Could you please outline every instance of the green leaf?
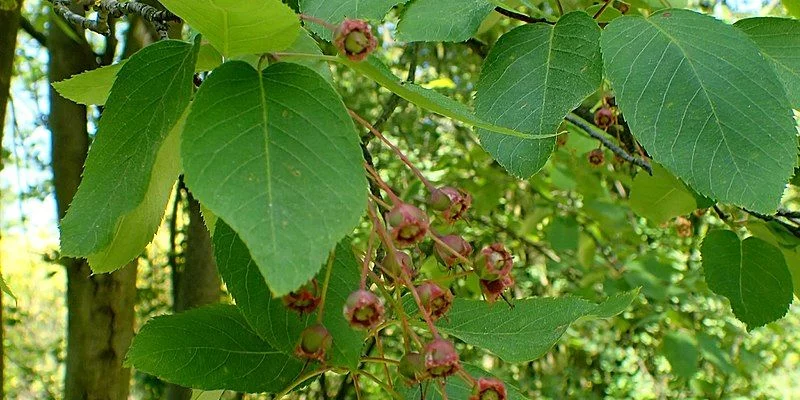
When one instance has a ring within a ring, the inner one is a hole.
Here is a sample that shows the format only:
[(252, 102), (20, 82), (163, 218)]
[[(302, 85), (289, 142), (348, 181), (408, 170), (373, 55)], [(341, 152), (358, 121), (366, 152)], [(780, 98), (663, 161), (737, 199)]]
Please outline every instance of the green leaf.
[(746, 226), (752, 235), (766, 241), (780, 249), (784, 256), (785, 261), (792, 277), (793, 293), (800, 299), (800, 239), (788, 233), (784, 227), (776, 222), (772, 221), (767, 223), (759, 220), (749, 221)]
[(648, 219), (657, 225), (665, 223), (674, 217), (687, 214), (697, 209), (697, 201), (694, 195), (686, 185), (659, 164), (652, 163), (653, 176), (640, 172), (634, 179), (630, 192), (630, 205), (632, 210), (640, 216)]
[[(476, 95), (476, 114), (489, 122), (532, 134), (554, 134), (566, 115), (597, 89), (601, 82), (601, 67), (599, 43), (600, 29), (595, 21), (583, 11), (565, 14), (555, 25), (539, 24), (528, 24), (518, 27), (502, 36), (491, 50), (484, 63)], [(492, 135), (483, 130), (478, 130), (482, 145), (501, 165), (513, 175), (522, 178), (528, 178), (540, 170), (546, 163), (555, 146), (555, 138), (537, 139)]]
[(11, 297), (17, 302), (17, 298), (13, 292), (7, 284), (3, 278), (1, 274), (0, 276), (0, 292), (1, 290), (4, 294), (5, 293)]
[(761, 55), (754, 43), (742, 32), (711, 17), (687, 10), (672, 9), (656, 12), (649, 18), (626, 16), (614, 20), (604, 29), (601, 41), (606, 72), (615, 91), (618, 103), (634, 135), (644, 146), (652, 157), (703, 195), (759, 212), (770, 213), (775, 210), (796, 161), (797, 139), (790, 105), (773, 68)]
[(487, 130), (497, 134), (527, 139), (554, 138), (556, 133), (538, 135), (528, 134), (488, 122), (475, 116), (468, 107), (434, 90), (428, 89), (415, 84), (402, 81), (388, 69), (389, 68), (376, 58), (371, 56), (365, 62), (354, 62), (342, 57), (330, 57), (326, 59), (341, 63), (370, 78), (382, 86), (406, 100), (420, 107), (471, 126)]
[[(430, 400), (440, 400), (443, 398), (439, 392), (438, 385), (433, 384), (417, 385), (409, 386), (401, 380), (394, 385), (398, 392), (407, 400), (417, 400), (421, 399)], [(445, 380), (445, 388), (448, 399), (468, 399), (472, 394), (473, 386), (459, 377), (453, 377)], [(483, 377), (496, 377), (490, 373), (472, 364), (462, 364), (463, 369), (471, 376), (476, 379)], [(505, 384), (509, 400), (524, 400), (528, 398), (517, 388), (505, 381)]]
[(697, 373), (700, 354), (694, 339), (686, 334), (678, 332), (670, 332), (663, 339), (661, 351), (670, 363), (674, 375), (685, 379), (689, 379)]
[(304, 365), (302, 361), (277, 351), (255, 334), (235, 307), (231, 305), (217, 304), (194, 309), (183, 313), (156, 317), (148, 321), (135, 337), (126, 357), (126, 365), (158, 377), (164, 381), (196, 389), (211, 390), (224, 389), (245, 392), (276, 392), (281, 390), (299, 375)]
[(203, 41), (200, 46), (197, 63), (195, 67), (195, 72), (211, 71), (223, 63), (223, 57), (216, 48), (206, 41)]
[(718, 343), (718, 339), (702, 332), (698, 332), (696, 337), (697, 343), (704, 359), (712, 363), (723, 373), (727, 375), (732, 374), (736, 372), (735, 368), (730, 360), (730, 356), (720, 348), (720, 344)]
[(760, 17), (758, 18), (750, 18), (737, 21), (734, 26), (740, 29), (755, 42), (764, 57), (771, 62), (775, 69), (778, 77), (786, 90), (788, 97), (794, 108), (800, 108), (800, 21), (794, 19), (770, 17)]
[(180, 139), (182, 117), (194, 88), (192, 78), (198, 47), (182, 41), (168, 40), (148, 46), (132, 56), (120, 71), (118, 79), (114, 82), (87, 159), (82, 181), (61, 226), (61, 246), (63, 256), (87, 257), (94, 272), (111, 272), (138, 256), (152, 239), (160, 224), (172, 187), (180, 172), (178, 145)]
[(584, 299), (573, 297), (549, 298), (531, 298), (514, 301), (514, 309), (502, 304), (489, 304), (485, 301), (456, 299), (447, 319), (438, 323), (441, 330), (460, 339), (469, 344), (480, 347), (492, 352), (505, 361), (514, 363), (531, 361), (545, 354), (556, 342), (566, 330), (570, 324), (583, 317), (608, 318), (620, 313), (626, 309), (638, 295), (638, 289), (617, 295), (600, 304), (594, 304)]
[(558, 253), (566, 251), (576, 251), (578, 247), (579, 237), (579, 224), (574, 218), (568, 217), (555, 217), (545, 230), (547, 239), (550, 243), (551, 248)]
[[(403, 3), (408, 0), (299, 0), (300, 9), (303, 14), (312, 16), (323, 20), (333, 25), (338, 26), (345, 18), (354, 19), (365, 19), (375, 21), (381, 21), (388, 11), (397, 4)], [(332, 32), (326, 27), (312, 22), (307, 24), (309, 29), (324, 39), (329, 40), (332, 38)]]
[(260, 73), (244, 62), (232, 61), (224, 64), (212, 73), (198, 91), (186, 122), (182, 150), (187, 186), (206, 207), (229, 224), (247, 246), (275, 296), (287, 294), (312, 278), (326, 260), (330, 249), (356, 226), (366, 206), (366, 181), (362, 167), (363, 160), (357, 133), (342, 101), (331, 85), (311, 69), (292, 63), (276, 63)]
[(83, 72), (61, 81), (52, 83), (52, 85), (60, 95), (79, 104), (90, 105), (104, 105), (108, 97), (118, 73), (127, 60), (123, 60), (118, 63)]
[(708, 232), (701, 247), (702, 262), (706, 282), (712, 291), (729, 299), (735, 316), (747, 325), (748, 330), (759, 327), (783, 317), (786, 313), (792, 301), (792, 279), (781, 251), (776, 247), (761, 239), (753, 237), (740, 241), (735, 232), (723, 230)]
[(782, 3), (788, 14), (796, 18), (800, 18), (800, 0), (781, 0)]
[[(266, 283), (251, 258), (245, 245), (230, 227), (221, 220), (217, 222), (213, 239), (216, 259), (219, 271), (228, 289), (244, 317), (257, 334), (279, 351), (291, 356), (297, 343), (297, 339), (304, 328), (316, 322), (316, 313), (302, 317), (297, 313), (286, 308), (280, 298), (273, 298)], [(348, 296), (359, 287), (360, 268), (347, 239), (337, 245), (334, 263), (325, 304), (323, 323), (333, 337), (333, 346), (329, 363), (333, 365), (353, 369), (357, 368), (365, 336), (362, 331), (354, 331), (343, 317), (341, 312)], [(320, 290), (326, 277), (324, 269), (317, 278)]]
[(244, 54), (259, 54), (287, 49), (295, 40), (300, 28), (298, 16), (286, 5), (279, 0), (165, 0), (161, 2), (168, 10), (177, 15), (198, 31), (226, 57), (231, 57)]
[(406, 5), (397, 27), (397, 40), (410, 42), (419, 41), (435, 41), (458, 42), (466, 41), (476, 33), (481, 23), (495, 7), (486, 0), (413, 0)]

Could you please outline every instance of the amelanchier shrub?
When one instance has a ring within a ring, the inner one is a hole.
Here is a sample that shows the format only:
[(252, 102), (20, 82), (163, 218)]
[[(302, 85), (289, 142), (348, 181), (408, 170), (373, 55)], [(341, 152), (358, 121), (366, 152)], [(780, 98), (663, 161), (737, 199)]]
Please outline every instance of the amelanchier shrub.
[[(797, 213), (781, 208), (781, 197), (797, 165), (797, 131), (792, 109), (800, 106), (800, 22), (782, 18), (750, 18), (730, 24), (685, 8), (654, 10), (646, 3), (611, 2), (565, 13), (546, 5), (515, 8), (490, 0), (300, 0), (295, 9), (277, 0), (161, 0), (169, 13), (128, 6), (124, 11), (142, 14), (162, 30), (166, 21), (181, 19), (196, 33), (191, 41), (165, 39), (146, 47), (125, 61), (54, 84), (63, 95), (80, 103), (105, 105), (78, 192), (62, 224), (62, 255), (87, 258), (95, 273), (111, 272), (139, 255), (157, 230), (176, 179), (183, 173), (187, 187), (203, 206), (219, 271), (236, 305), (215, 305), (152, 319), (139, 331), (126, 359), (129, 365), (170, 382), (195, 388), (286, 394), (327, 372), (351, 375), (355, 383), (373, 381), (387, 398), (444, 397), (475, 400), (524, 398), (514, 386), (461, 359), (460, 352), (469, 346), (485, 349), (508, 363), (524, 363), (542, 356), (577, 318), (611, 318), (626, 309), (638, 295), (638, 290), (620, 293), (598, 304), (577, 297), (515, 298), (510, 290), (516, 283), (514, 249), (501, 242), (478, 243), (465, 235), (458, 221), (471, 220), (472, 197), (455, 182), (431, 182), (389, 138), (342, 102), (327, 64), (345, 66), (422, 109), (474, 128), (483, 148), (512, 175), (525, 180), (541, 170), (568, 130), (579, 130), (599, 140), (616, 155), (614, 162), (629, 162), (649, 179), (631, 206), (644, 217), (664, 220), (723, 203), (777, 224), (781, 232), (761, 236), (733, 228), (708, 232), (701, 249), (706, 282), (711, 290), (728, 298), (734, 313), (750, 330), (784, 316), (793, 298), (791, 266), (800, 231)], [(375, 27), (389, 11), (400, 17), (394, 34), (399, 41), (457, 42), (470, 40), (493, 10), (515, 22), (488, 50), (476, 87), (474, 110), (433, 90), (400, 79), (374, 54), (381, 51)], [(422, 184), (429, 198), (404, 198), (374, 165), (357, 131), (379, 138)], [(591, 123), (572, 112), (596, 92), (602, 98)], [(435, 256), (443, 273), (433, 277), (418, 267), (427, 258)], [(94, 28), (119, 5), (100, 0)], [(603, 149), (587, 153), (590, 165), (607, 163)], [(480, 297), (464, 288), (465, 279), (477, 280)], [(634, 137), (626, 144), (615, 133), (624, 125)], [(328, 41), (339, 54), (324, 54), (318, 44)], [(353, 232), (361, 232), (357, 249), (352, 246)], [(542, 15), (532, 18), (522, 10), (536, 10)], [(68, 9), (55, 10), (75, 22)]]

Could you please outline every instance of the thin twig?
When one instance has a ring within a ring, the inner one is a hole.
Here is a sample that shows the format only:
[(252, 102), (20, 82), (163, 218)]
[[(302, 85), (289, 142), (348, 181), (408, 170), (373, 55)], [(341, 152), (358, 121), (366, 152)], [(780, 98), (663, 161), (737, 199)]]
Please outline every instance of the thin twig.
[(494, 10), (500, 14), (513, 19), (528, 23), (541, 23), (554, 24), (554, 23), (544, 18), (534, 18), (527, 15), (509, 10), (498, 6)]
[(575, 114), (571, 113), (565, 117), (565, 119), (583, 130), (592, 137), (597, 139), (607, 148), (626, 161), (640, 167), (645, 170), (648, 174), (652, 175), (652, 168), (648, 161), (634, 156), (630, 154), (603, 135), (599, 129)]
[(47, 48), (47, 36), (43, 33), (37, 30), (27, 18), (21, 17), (19, 21), (20, 23), (20, 28), (35, 40), (43, 47)]
[(165, 30), (167, 22), (177, 22), (181, 19), (169, 11), (158, 9), (149, 5), (135, 1), (120, 2), (115, 0), (101, 0), (93, 6), (97, 13), (96, 19), (90, 19), (71, 10), (70, 6), (73, 2), (69, 0), (49, 0), (53, 5), (54, 12), (72, 24), (103, 35), (108, 35), (112, 33), (109, 24), (109, 18), (118, 18), (124, 15), (137, 15), (141, 17), (145, 20), (154, 24), (159, 31)]

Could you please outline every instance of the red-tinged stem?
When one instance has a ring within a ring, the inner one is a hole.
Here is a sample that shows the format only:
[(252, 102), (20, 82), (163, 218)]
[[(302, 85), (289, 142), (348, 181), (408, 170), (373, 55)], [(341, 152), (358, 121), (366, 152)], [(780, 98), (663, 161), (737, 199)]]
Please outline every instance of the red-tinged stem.
[(338, 27), (322, 19), (308, 15), (304, 14), (298, 14), (298, 17), (302, 20), (312, 22), (320, 25), (332, 31), (335, 31)]
[(444, 380), (437, 380), (437, 383), (439, 387), (441, 395), (443, 400), (448, 400), (447, 391), (446, 393), (446, 388)]
[(428, 326), (431, 333), (435, 339), (439, 339), (440, 337), (437, 329), (434, 324), (430, 315), (423, 305), (421, 299), (414, 286), (407, 272), (403, 270), (401, 272), (401, 276), (405, 285), (408, 287), (419, 309), (420, 313)]
[(369, 193), (369, 197), (379, 205), (387, 210), (392, 208), (391, 206), (380, 198), (376, 196), (371, 193)]
[(393, 204), (397, 205), (403, 203), (401, 199), (394, 193), (385, 181), (383, 181), (375, 169), (371, 166), (365, 163), (364, 166), (369, 175), (376, 183), (376, 184), (388, 194)]
[(459, 369), (457, 373), (459, 377), (461, 377), (464, 381), (473, 386), (477, 385), (477, 381), (468, 373), (463, 369)]
[(442, 246), (450, 253), (466, 264), (472, 267), (472, 261), (468, 259), (459, 253), (454, 249), (448, 245), (443, 241), (433, 232), (429, 232), (429, 236), (438, 244)]
[[(381, 359), (384, 359), (385, 357), (382, 341), (379, 334), (376, 334), (375, 337), (376, 345), (378, 349), (378, 353)], [(391, 376), (387, 364), (383, 362), (382, 366), (386, 377), (386, 382), (390, 388), (394, 389), (393, 386)]]
[[(378, 233), (378, 237), (386, 248), (389, 249), (389, 254), (392, 254), (396, 258), (396, 250), (389, 235), (378, 217), (378, 214), (375, 209), (376, 208), (375, 203), (370, 202), (367, 207), (367, 212), (371, 220), (373, 226)], [(418, 345), (422, 348), (422, 343), (409, 326), (406, 317), (405, 311), (402, 306), (395, 301), (396, 300), (390, 296), (386, 296), (392, 299), (391, 302), (402, 323), (403, 328), (403, 332), (415, 339)], [(406, 337), (406, 350), (408, 350), (408, 340)], [(397, 282), (398, 282), (398, 278), (392, 278)], [(413, 291), (413, 285), (409, 286)]]
[(367, 249), (363, 259), (363, 262), (361, 274), (360, 289), (362, 290), (366, 290), (366, 286), (367, 276), (369, 270), (369, 266), (372, 255), (375, 236), (375, 230), (373, 229), (370, 233), (369, 239), (368, 240)]
[(430, 192), (436, 189), (427, 178), (426, 179), (419, 169), (415, 167), (401, 150), (387, 139), (384, 135), (363, 118), (352, 110), (348, 109), (348, 111), (353, 119), (366, 128), (390, 148), (411, 170)]

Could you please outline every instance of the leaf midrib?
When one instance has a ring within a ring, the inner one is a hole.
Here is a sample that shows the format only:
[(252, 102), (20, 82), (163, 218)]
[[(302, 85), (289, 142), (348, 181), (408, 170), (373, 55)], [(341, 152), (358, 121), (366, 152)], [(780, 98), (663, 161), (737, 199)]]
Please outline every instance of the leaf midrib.
[(275, 220), (272, 206), (273, 202), (272, 191), (272, 175), (270, 158), (269, 141), (268, 116), (264, 78), (262, 71), (256, 71), (259, 83), (259, 90), (260, 96), (259, 101), (261, 102), (262, 110), (264, 141), (264, 152), (266, 171), (266, 180), (265, 189), (267, 192), (267, 198), (268, 202), (267, 207), (268, 218), (271, 236), (273, 238), (272, 243), (272, 250), (274, 255), (277, 251), (277, 245), (275, 224)]

